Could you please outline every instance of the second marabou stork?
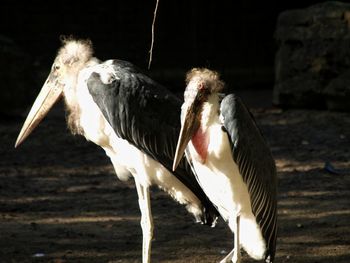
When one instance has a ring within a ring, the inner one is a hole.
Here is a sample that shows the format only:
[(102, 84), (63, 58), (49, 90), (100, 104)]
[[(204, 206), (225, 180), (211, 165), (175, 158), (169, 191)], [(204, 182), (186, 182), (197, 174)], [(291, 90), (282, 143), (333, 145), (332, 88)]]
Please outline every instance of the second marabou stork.
[(173, 170), (175, 170), (184, 153), (195, 172), (198, 181), (205, 193), (213, 203), (234, 234), (234, 248), (221, 262), (232, 262), (237, 263), (241, 261), (240, 250), (241, 246), (253, 258), (259, 260), (263, 259), (267, 262), (273, 262), (275, 254), (277, 220), (276, 187), (276, 171), (275, 164), (269, 149), (258, 128), (252, 116), (239, 98), (232, 93), (223, 98), (220, 94), (224, 86), (217, 72), (206, 69), (195, 69), (187, 73), (187, 85), (184, 95), (184, 101), (181, 114), (181, 121), (182, 125), (173, 166)]
[(151, 210), (149, 189), (151, 185), (156, 185), (167, 192), (176, 200), (182, 204), (195, 216), (196, 220), (209, 225), (215, 224), (217, 216), (217, 211), (199, 186), (186, 160), (182, 160), (176, 172), (171, 171), (180, 125), (177, 119), (181, 109), (181, 101), (168, 90), (142, 73), (129, 62), (118, 60), (109, 60), (102, 62), (93, 56), (92, 42), (86, 40), (66, 39), (58, 52), (49, 75), (30, 111), (21, 130), (16, 142), (16, 147), (28, 136), (44, 117), (57, 100), (63, 96), (66, 106), (68, 126), (73, 134), (83, 135), (88, 140), (102, 147), (110, 158), (118, 177), (124, 179), (132, 176), (135, 181), (141, 213), (141, 224), (143, 236), (142, 263), (149, 263), (151, 258), (151, 243), (153, 232), (153, 224)]

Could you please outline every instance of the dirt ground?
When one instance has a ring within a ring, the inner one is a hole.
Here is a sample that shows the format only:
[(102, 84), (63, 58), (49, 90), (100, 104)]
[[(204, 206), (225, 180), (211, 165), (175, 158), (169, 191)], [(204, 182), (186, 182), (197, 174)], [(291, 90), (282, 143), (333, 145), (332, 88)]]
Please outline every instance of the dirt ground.
[[(18, 149), (12, 148), (24, 119), (0, 120), (0, 262), (141, 262), (142, 233), (139, 223), (140, 215), (135, 187), (132, 181), (122, 182), (117, 179), (109, 161), (101, 149), (80, 137), (71, 136), (66, 128), (62, 110), (59, 105)], [(286, 110), (256, 107), (251, 110), (270, 145), (277, 164), (279, 183), (279, 227), (276, 262), (327, 263), (331, 262), (346, 263), (350, 261), (350, 114), (322, 111)], [(221, 220), (216, 228), (195, 224), (185, 208), (173, 201), (163, 192), (154, 187), (151, 194), (155, 228), (152, 252), (152, 262), (218, 262), (233, 246), (232, 234)], [(255, 262), (243, 254), (244, 262)]]

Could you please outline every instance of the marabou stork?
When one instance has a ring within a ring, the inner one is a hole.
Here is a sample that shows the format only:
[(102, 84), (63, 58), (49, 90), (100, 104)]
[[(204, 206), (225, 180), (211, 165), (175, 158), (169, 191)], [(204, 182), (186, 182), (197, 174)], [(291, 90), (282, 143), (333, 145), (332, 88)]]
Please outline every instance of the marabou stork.
[(240, 98), (231, 93), (224, 98), (218, 93), (223, 90), (224, 84), (220, 79), (218, 73), (207, 69), (192, 69), (187, 75), (186, 81), (187, 85), (184, 95), (184, 102), (182, 106), (181, 119), (182, 124), (173, 165), (173, 171), (177, 167), (184, 153), (195, 172), (197, 180), (206, 194), (215, 206), (234, 234), (234, 249), (220, 262), (240, 262), (240, 247), (242, 246), (251, 257), (258, 260), (265, 259), (266, 262), (273, 262), (275, 253), (276, 237), (276, 220), (277, 216), (276, 201), (276, 171), (275, 164), (270, 151), (252, 117)]
[(151, 211), (149, 187), (154, 184), (167, 192), (176, 200), (187, 207), (188, 211), (194, 215), (196, 220), (209, 225), (214, 225), (217, 217), (217, 210), (207, 198), (198, 184), (186, 160), (181, 161), (177, 172), (171, 172), (173, 158), (180, 126), (178, 119), (181, 108), (181, 101), (168, 90), (142, 73), (130, 63), (122, 60), (109, 60), (102, 62), (92, 56), (93, 51), (91, 42), (87, 40), (66, 39), (58, 52), (49, 75), (31, 109), (16, 141), (16, 147), (26, 138), (39, 123), (58, 99), (63, 95), (66, 106), (68, 126), (73, 134), (83, 135), (88, 140), (102, 147), (110, 158), (118, 177), (123, 180), (133, 175), (135, 181), (141, 213), (141, 224), (143, 236), (142, 262), (150, 262), (151, 248), (151, 241), (153, 233), (153, 224)]

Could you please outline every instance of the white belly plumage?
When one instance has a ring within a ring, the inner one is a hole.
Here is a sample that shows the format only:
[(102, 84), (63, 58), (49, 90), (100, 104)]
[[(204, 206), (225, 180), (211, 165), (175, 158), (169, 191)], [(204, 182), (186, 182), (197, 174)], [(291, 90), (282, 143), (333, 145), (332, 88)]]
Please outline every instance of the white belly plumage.
[(226, 132), (221, 129), (221, 124), (217, 123), (210, 126), (207, 131), (210, 137), (208, 148), (208, 153), (206, 161), (202, 163), (191, 141), (188, 146), (192, 159), (194, 168), (196, 172), (198, 181), (206, 194), (217, 208), (224, 220), (228, 222), (230, 228), (234, 233), (234, 222), (237, 216), (240, 216), (240, 235), (239, 239), (241, 244), (250, 256), (257, 259), (263, 258), (266, 249), (266, 245), (256, 219), (251, 210), (251, 204), (248, 189), (241, 176), (238, 167), (234, 161), (232, 155), (229, 140)]
[(80, 125), (84, 131), (84, 136), (89, 140), (102, 147), (110, 158), (112, 162), (118, 177), (122, 180), (126, 179), (132, 175), (138, 182), (144, 186), (156, 185), (170, 194), (176, 200), (181, 204), (185, 204), (188, 211), (191, 212), (198, 221), (202, 213), (202, 207), (201, 203), (194, 193), (190, 190), (161, 164), (153, 159), (126, 140), (118, 137), (111, 126), (106, 120), (91, 96), (86, 85), (86, 81), (95, 68), (91, 67), (81, 72), (78, 80), (81, 84), (77, 86), (77, 96), (80, 108)]

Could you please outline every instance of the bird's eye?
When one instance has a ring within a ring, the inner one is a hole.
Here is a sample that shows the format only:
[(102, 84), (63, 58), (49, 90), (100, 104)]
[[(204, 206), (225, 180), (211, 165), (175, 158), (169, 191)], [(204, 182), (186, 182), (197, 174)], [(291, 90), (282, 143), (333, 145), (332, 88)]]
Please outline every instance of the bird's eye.
[(59, 70), (60, 68), (60, 66), (56, 64), (53, 66), (53, 67), (55, 71)]

